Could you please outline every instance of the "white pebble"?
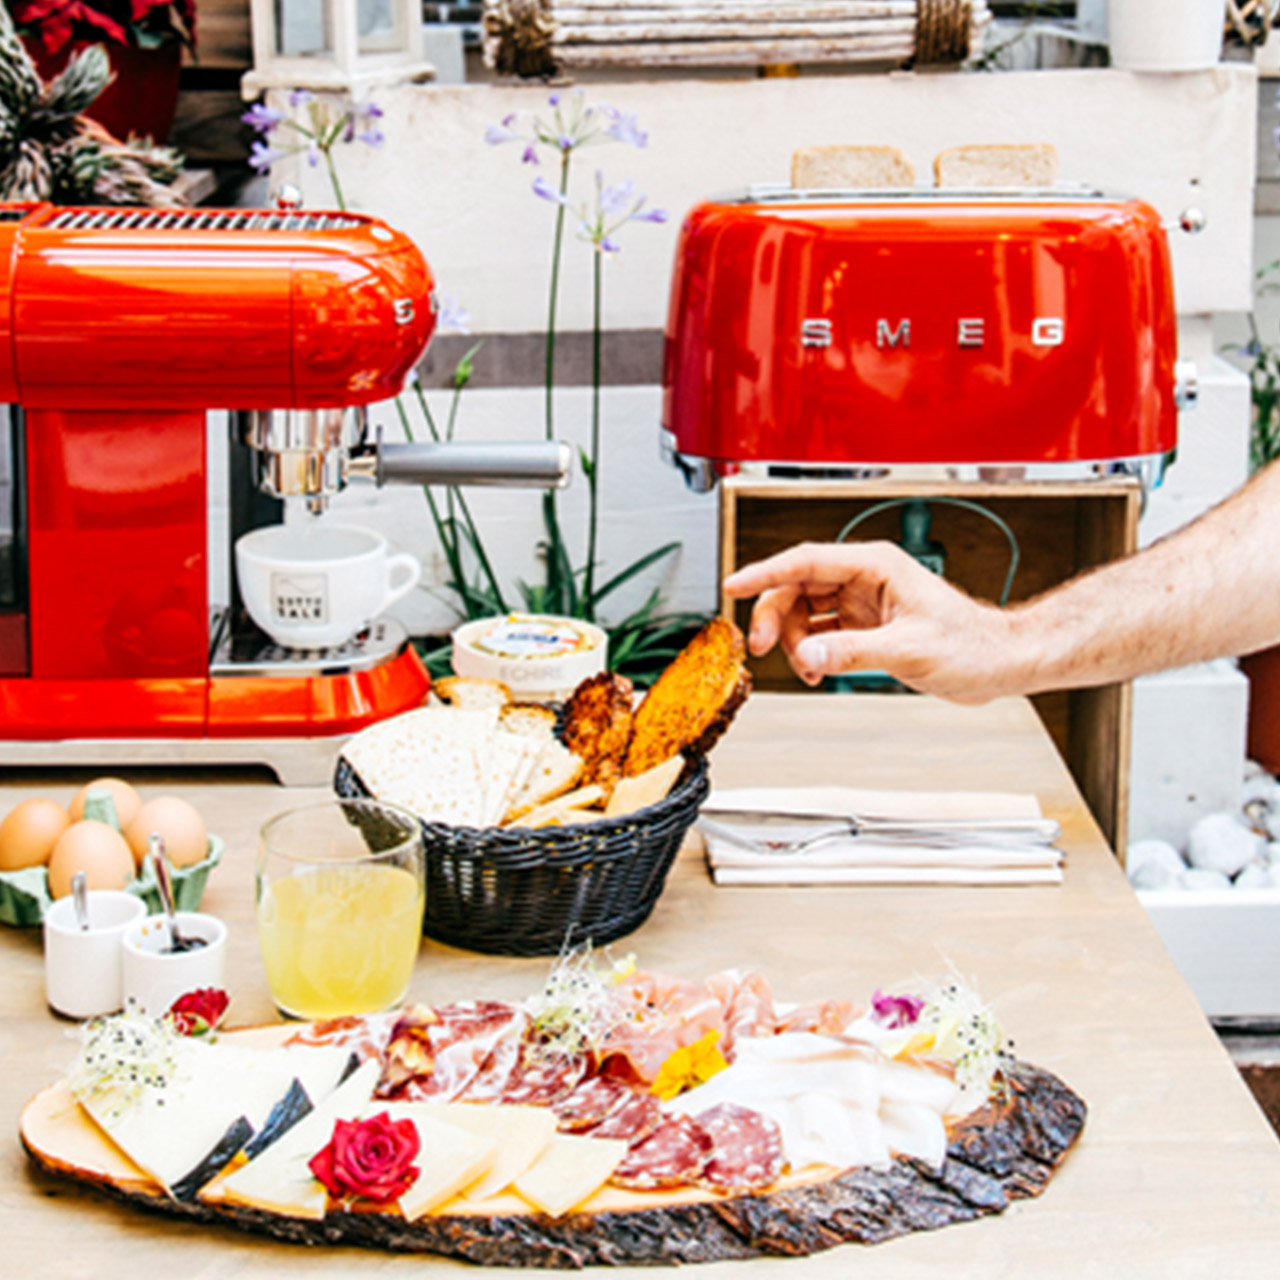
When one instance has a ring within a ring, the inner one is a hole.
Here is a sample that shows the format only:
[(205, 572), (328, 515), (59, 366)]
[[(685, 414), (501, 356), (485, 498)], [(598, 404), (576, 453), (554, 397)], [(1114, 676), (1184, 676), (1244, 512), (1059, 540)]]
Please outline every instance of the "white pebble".
[(1275, 887), (1275, 882), (1271, 869), (1257, 862), (1251, 862), (1237, 874), (1233, 882), (1235, 889), (1267, 889)]
[(1174, 889), (1186, 867), (1185, 861), (1174, 846), (1163, 840), (1148, 839), (1131, 843), (1126, 853), (1126, 873), (1131, 885), (1136, 889), (1150, 890)]
[(1265, 845), (1260, 858), (1271, 867), (1280, 867), (1280, 841), (1271, 841)]
[(1264, 845), (1263, 838), (1248, 828), (1233, 813), (1219, 812), (1204, 816), (1193, 825), (1188, 834), (1188, 860), (1193, 868), (1218, 872), (1225, 877), (1233, 876), (1258, 857)]
[(1184, 872), (1180, 880), (1180, 888), (1193, 891), (1231, 889), (1233, 884), (1228, 877), (1219, 871), (1197, 868), (1193, 867)]
[(1243, 807), (1255, 802), (1260, 802), (1268, 808), (1274, 808), (1280, 800), (1280, 782), (1270, 774), (1265, 772), (1245, 779), (1240, 798)]

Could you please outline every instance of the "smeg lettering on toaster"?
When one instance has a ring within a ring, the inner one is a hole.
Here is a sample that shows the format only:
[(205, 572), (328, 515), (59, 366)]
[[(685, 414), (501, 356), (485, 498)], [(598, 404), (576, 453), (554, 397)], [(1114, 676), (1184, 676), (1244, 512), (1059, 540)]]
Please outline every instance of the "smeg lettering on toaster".
[[(912, 331), (910, 318), (901, 318), (895, 324), (886, 318), (878, 318), (875, 327), (875, 345), (879, 348), (910, 348)], [(822, 318), (805, 318), (801, 325), (801, 345), (810, 348), (825, 348), (833, 345), (836, 335), (833, 320)], [(1031, 343), (1038, 347), (1052, 347), (1061, 345), (1065, 337), (1065, 325), (1062, 317), (1042, 316), (1034, 319), (1031, 329)], [(979, 317), (964, 317), (956, 321), (956, 346), (962, 348), (981, 348), (986, 342), (986, 321)]]

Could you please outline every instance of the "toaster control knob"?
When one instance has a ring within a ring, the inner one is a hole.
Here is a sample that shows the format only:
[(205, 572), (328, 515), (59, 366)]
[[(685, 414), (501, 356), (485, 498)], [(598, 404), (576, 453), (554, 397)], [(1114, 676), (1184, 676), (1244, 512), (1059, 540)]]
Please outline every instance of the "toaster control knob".
[(1198, 402), (1199, 385), (1197, 368), (1194, 361), (1184, 359), (1175, 361), (1174, 370), (1174, 390), (1176, 406), (1180, 409), (1192, 408)]
[(1178, 224), (1185, 233), (1192, 234), (1197, 234), (1204, 230), (1208, 220), (1206, 215), (1202, 210), (1193, 207), (1185, 210), (1179, 215)]

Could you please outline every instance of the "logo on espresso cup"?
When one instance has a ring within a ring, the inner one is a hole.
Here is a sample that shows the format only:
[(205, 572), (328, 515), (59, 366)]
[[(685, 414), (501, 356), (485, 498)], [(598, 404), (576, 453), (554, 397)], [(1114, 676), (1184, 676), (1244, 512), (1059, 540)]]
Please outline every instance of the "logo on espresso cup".
[(271, 578), (272, 609), (276, 620), (283, 622), (327, 623), (329, 615), (326, 575), (321, 574), (272, 573)]

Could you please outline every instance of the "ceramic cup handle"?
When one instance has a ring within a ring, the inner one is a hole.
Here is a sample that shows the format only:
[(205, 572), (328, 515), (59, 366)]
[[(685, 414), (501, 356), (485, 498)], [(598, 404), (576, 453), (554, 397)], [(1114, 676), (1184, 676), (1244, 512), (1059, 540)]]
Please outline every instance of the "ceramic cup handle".
[[(418, 584), (422, 571), (420, 560), (410, 553), (397, 553), (387, 557), (387, 589), (378, 612), (383, 612), (392, 604), (402, 598)], [(403, 574), (403, 581), (396, 582), (398, 572)]]

